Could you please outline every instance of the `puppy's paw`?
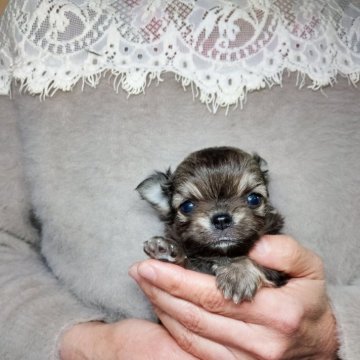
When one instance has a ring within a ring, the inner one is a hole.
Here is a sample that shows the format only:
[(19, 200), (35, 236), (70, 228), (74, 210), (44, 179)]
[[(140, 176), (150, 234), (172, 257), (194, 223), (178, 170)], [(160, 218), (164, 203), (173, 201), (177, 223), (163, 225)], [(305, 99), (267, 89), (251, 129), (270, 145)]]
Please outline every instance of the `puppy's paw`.
[(260, 286), (267, 282), (265, 276), (261, 271), (251, 260), (246, 257), (239, 257), (230, 263), (225, 265), (213, 265), (213, 270), (216, 276), (217, 287), (222, 291), (226, 299), (232, 299), (235, 304), (239, 303), (245, 300), (250, 301), (252, 300)]
[(183, 252), (177, 245), (177, 244), (172, 241), (159, 236), (155, 236), (149, 240), (144, 242), (144, 246), (143, 248), (145, 253), (150, 257), (155, 259), (169, 262), (174, 263), (179, 263), (183, 262), (184, 258)]

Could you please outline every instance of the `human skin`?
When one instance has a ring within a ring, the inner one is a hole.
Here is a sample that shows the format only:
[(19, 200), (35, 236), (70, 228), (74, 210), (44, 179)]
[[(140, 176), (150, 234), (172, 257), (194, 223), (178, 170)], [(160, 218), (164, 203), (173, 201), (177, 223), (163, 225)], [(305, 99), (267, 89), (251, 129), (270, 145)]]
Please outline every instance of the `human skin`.
[(171, 354), (171, 359), (178, 360), (195, 360), (195, 357), (181, 349), (165, 328), (158, 324), (143, 320), (137, 319), (121, 320), (118, 323), (108, 324), (96, 321), (79, 324), (74, 326), (65, 333), (60, 344), (60, 358), (63, 360), (169, 360), (169, 354)]
[(106, 324), (98, 322), (76, 325), (65, 334), (61, 346), (61, 355), (63, 360), (93, 359), (168, 359), (171, 353), (172, 359), (235, 360), (261, 359), (265, 360), (282, 359), (305, 359), (328, 360), (335, 359), (338, 346), (336, 335), (336, 323), (326, 294), (323, 268), (321, 259), (291, 238), (281, 235), (263, 237), (250, 254), (254, 260), (265, 266), (288, 273), (292, 279), (283, 288), (262, 288), (252, 302), (244, 302), (237, 305), (225, 299), (216, 287), (214, 277), (184, 269), (178, 266), (153, 260), (148, 260), (134, 265), (129, 272), (149, 298), (163, 326), (142, 320), (128, 320), (113, 324)]

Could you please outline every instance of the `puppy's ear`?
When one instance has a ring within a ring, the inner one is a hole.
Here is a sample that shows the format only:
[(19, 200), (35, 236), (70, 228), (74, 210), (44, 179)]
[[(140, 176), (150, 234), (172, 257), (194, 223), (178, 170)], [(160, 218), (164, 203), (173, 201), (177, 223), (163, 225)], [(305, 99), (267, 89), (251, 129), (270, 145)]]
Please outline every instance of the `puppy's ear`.
[(265, 180), (267, 181), (268, 179), (268, 163), (261, 157), (256, 153), (253, 153), (253, 158), (258, 164), (261, 171), (263, 175)]
[(171, 183), (170, 178), (172, 173), (169, 168), (166, 173), (160, 172), (156, 172), (152, 175), (140, 183), (136, 188), (140, 195), (142, 199), (146, 200), (159, 214), (160, 218), (164, 220), (168, 218), (171, 212), (170, 202), (171, 190)]

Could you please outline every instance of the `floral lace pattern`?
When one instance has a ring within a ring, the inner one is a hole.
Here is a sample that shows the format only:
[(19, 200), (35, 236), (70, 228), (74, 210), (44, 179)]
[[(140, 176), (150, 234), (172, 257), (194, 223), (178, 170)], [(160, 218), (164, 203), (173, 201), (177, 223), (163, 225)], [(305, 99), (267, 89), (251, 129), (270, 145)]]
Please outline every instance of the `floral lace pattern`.
[(13, 79), (20, 81), (22, 88), (31, 93), (49, 97), (57, 90), (70, 90), (80, 79), (94, 87), (106, 70), (115, 75), (114, 85), (116, 90), (123, 89), (131, 94), (139, 94), (152, 79), (160, 79), (163, 72), (173, 72), (184, 86), (193, 85), (194, 92), (202, 102), (211, 105), (214, 112), (220, 106), (242, 103), (248, 91), (254, 90), (281, 83), (281, 77), (284, 70), (299, 71), (300, 86), (306, 75), (312, 80), (312, 88), (316, 89), (334, 82), (337, 74), (346, 75), (354, 84), (360, 79), (360, 5), (349, 0), (121, 0), (13, 0), (0, 19), (0, 94), (9, 94)]

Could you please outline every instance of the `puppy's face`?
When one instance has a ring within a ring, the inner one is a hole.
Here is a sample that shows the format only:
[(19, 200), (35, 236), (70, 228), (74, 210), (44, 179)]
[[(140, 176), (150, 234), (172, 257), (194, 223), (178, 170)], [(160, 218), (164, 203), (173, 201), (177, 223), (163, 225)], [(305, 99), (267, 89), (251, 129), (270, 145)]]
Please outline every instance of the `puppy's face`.
[(269, 204), (266, 177), (265, 162), (257, 156), (253, 156), (238, 149), (222, 147), (206, 149), (193, 153), (180, 164), (174, 173), (157, 173), (139, 185), (138, 189), (143, 198), (149, 201), (159, 212), (168, 224), (168, 230), (172, 236), (182, 243), (188, 254), (205, 253), (218, 254), (246, 253), (262, 233), (266, 232), (270, 222), (281, 221), (280, 217)]

